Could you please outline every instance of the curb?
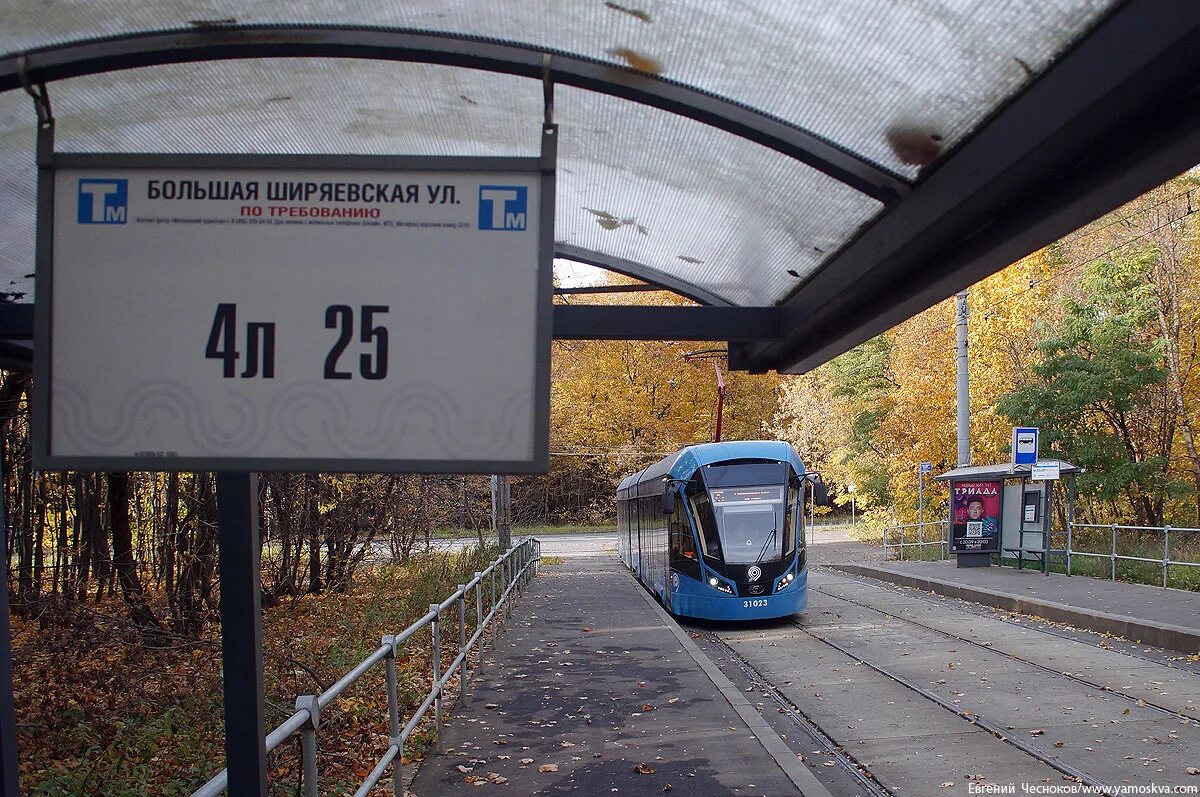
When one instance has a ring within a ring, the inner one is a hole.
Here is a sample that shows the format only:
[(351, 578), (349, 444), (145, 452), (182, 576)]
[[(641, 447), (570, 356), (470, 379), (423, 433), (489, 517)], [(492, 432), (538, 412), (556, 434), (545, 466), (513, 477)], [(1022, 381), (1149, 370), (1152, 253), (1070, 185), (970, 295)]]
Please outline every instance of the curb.
[(719, 693), (725, 698), (747, 727), (798, 790), (800, 797), (834, 797), (831, 793), (803, 764), (767, 722), (754, 708), (739, 688), (730, 681), (678, 624), (675, 619), (634, 579), (637, 591), (647, 602), (665, 626), (713, 683)]
[(1113, 634), (1131, 640), (1189, 654), (1200, 653), (1200, 630), (1147, 620), (1130, 616), (1089, 610), (1052, 601), (922, 576), (884, 568), (850, 564), (830, 564), (825, 566), (831, 569), (926, 591), (1026, 615), (1033, 615), (1097, 632)]

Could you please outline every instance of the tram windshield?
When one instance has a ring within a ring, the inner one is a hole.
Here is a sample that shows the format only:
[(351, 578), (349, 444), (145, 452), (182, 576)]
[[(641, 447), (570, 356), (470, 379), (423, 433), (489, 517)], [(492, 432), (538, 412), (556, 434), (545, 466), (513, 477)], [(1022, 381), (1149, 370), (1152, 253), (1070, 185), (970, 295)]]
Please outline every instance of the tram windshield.
[(779, 560), (784, 548), (787, 463), (747, 463), (743, 464), (705, 467), (704, 471), (725, 561), (729, 564), (752, 564)]

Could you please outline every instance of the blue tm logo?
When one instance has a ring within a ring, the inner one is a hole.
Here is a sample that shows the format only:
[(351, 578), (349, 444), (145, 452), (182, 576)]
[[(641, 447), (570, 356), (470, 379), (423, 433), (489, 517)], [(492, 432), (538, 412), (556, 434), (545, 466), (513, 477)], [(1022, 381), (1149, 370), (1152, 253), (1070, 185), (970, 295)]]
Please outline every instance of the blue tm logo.
[(479, 206), (478, 225), (480, 230), (502, 230), (523, 231), (527, 229), (528, 195), (528, 188), (524, 186), (481, 186), (479, 192)]
[(80, 179), (78, 189), (78, 224), (125, 224), (127, 220), (128, 192), (128, 179)]

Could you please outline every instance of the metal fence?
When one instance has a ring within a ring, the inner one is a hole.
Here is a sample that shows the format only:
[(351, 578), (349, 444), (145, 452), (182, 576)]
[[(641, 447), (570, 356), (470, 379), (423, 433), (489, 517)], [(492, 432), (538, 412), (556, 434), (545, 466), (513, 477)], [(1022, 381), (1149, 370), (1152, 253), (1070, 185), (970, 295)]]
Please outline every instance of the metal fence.
[[(1109, 559), (1109, 580), (1117, 580), (1117, 561), (1139, 562), (1151, 564), (1161, 571), (1161, 586), (1167, 587), (1169, 583), (1170, 568), (1174, 566), (1187, 567), (1200, 567), (1200, 561), (1188, 559), (1173, 559), (1171, 546), (1172, 534), (1176, 535), (1177, 545), (1181, 540), (1197, 548), (1197, 558), (1200, 559), (1200, 529), (1195, 528), (1166, 526), (1152, 527), (1115, 524), (1080, 524), (1074, 523), (1069, 526), (1066, 543), (1066, 570), (1068, 575), (1072, 575), (1072, 560), (1077, 557)], [(1110, 552), (1086, 551), (1076, 549), (1076, 531), (1088, 529), (1108, 533)], [(1148, 545), (1143, 538), (1152, 534), (1161, 534), (1161, 549), (1155, 541)], [(1139, 554), (1119, 553), (1121, 543), (1127, 548), (1140, 549)], [(1160, 549), (1161, 556), (1138, 555), (1147, 552), (1147, 548)], [(1134, 540), (1120, 538), (1124, 532), (1133, 532)]]
[[(490, 626), (494, 643), (499, 626), (511, 617), (512, 597), (523, 592), (534, 575), (541, 556), (540, 541), (531, 537), (519, 542), (439, 604), (431, 604), (428, 613), (396, 635), (384, 635), (378, 648), (321, 695), (298, 696), (295, 713), (266, 736), (266, 749), (269, 753), (299, 732), (301, 743), (303, 797), (318, 797), (317, 737), (321, 712), (382, 661), (385, 666), (389, 716), (389, 746), (354, 795), (366, 797), (391, 767), (395, 797), (404, 796), (402, 762), (406, 742), (433, 708), (435, 734), (440, 735), (443, 711), (443, 693), (453, 677), (459, 676), (460, 697), (466, 702), (470, 676), (482, 668), (485, 635)], [(432, 650), (430, 690), (411, 718), (401, 727), (397, 682), (396, 657), (400, 648), (424, 628), (430, 627)], [(449, 613), (457, 628), (457, 656), (442, 670), (443, 615)], [(225, 769), (198, 790), (191, 797), (212, 797), (226, 790), (228, 773)], [(477, 628), (469, 639), (466, 635), (468, 604), (473, 604)], [(474, 671), (469, 668), (469, 653), (477, 651)]]
[[(1156, 570), (1159, 586), (1170, 587), (1172, 568), (1200, 568), (1200, 528), (1164, 526), (1154, 527), (1118, 524), (1094, 524), (1070, 523), (1068, 533), (1055, 532), (1056, 544), (1052, 544), (1050, 553), (1069, 576), (1080, 574), (1078, 559), (1108, 560), (1105, 576), (1110, 580), (1117, 580), (1119, 562), (1141, 563), (1151, 568), (1132, 580), (1150, 584)], [(948, 521), (941, 521), (890, 526), (882, 531), (884, 558), (890, 560), (921, 559), (923, 560), (949, 558)], [(1089, 570), (1086, 575), (1103, 577), (1098, 570)], [(1200, 584), (1199, 570), (1193, 582)], [(907, 552), (914, 549), (918, 552), (915, 557)], [(926, 551), (934, 547), (932, 554)]]
[(934, 554), (936, 559), (947, 559), (949, 555), (948, 521), (942, 520), (892, 526), (884, 528), (882, 535), (884, 555), (885, 559), (905, 560), (905, 549), (916, 548), (920, 558), (926, 560), (931, 557), (925, 553), (927, 547), (936, 547)]

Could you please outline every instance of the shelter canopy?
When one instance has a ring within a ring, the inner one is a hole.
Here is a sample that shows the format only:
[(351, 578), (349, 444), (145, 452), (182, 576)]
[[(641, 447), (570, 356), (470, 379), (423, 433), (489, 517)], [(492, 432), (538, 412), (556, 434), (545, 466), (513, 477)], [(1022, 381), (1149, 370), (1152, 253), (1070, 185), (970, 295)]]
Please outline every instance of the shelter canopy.
[[(985, 480), (1029, 478), (1033, 466), (1026, 464), (1001, 463), (993, 465), (961, 466), (933, 477), (935, 481)], [(1040, 459), (1037, 464), (1058, 464), (1060, 473), (1065, 474), (1073, 474), (1083, 472), (1083, 468), (1065, 461), (1052, 459)]]
[[(21, 83), (48, 83), (59, 151), (535, 155), (543, 116), (543, 76), (554, 84), (554, 121), (560, 125), (556, 236), (558, 255), (639, 277), (709, 305), (759, 308), (700, 334), (732, 341), (731, 366), (756, 370), (809, 369), (1199, 161), (1195, 92), (1200, 6), (1187, 2), (1099, 0), (860, 0), (742, 3), (574, 0), (535, 3), (417, 2), (120, 2), (7, 0), (0, 32), (0, 138), (0, 290), (16, 304), (32, 302), (35, 199), (34, 114)], [(630, 336), (687, 337), (672, 321), (646, 325), (643, 319)], [(0, 318), (0, 337), (19, 336)]]

